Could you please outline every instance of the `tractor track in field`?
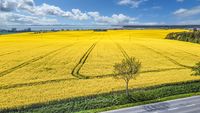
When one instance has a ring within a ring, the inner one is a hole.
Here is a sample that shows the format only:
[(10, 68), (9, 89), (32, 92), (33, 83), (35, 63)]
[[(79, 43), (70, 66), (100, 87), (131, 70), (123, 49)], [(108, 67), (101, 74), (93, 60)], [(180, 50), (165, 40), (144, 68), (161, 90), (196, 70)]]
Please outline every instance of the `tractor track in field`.
[(163, 54), (160, 52), (155, 50), (155, 49), (148, 47), (144, 45), (133, 43), (139, 46), (147, 49), (159, 55), (164, 57), (165, 58), (169, 61), (178, 66), (185, 68), (191, 69), (193, 67), (185, 65), (180, 63), (168, 56)]
[(70, 78), (68, 79), (56, 79), (41, 81), (33, 82), (25, 83), (21, 83), (9, 85), (0, 86), (0, 90), (4, 90), (16, 88), (26, 87), (33, 86), (43, 85), (51, 83), (57, 83), (71, 80), (75, 80), (75, 78)]
[(9, 52), (2, 54), (0, 54), (0, 58), (1, 56), (10, 55), (11, 54), (20, 52), (29, 50), (36, 49), (48, 46), (49, 45), (51, 44), (46, 44), (48, 45), (45, 45), (33, 48), (29, 49), (22, 50), (12, 51), (14, 52)]
[[(176, 70), (184, 70), (187, 68), (165, 68), (161, 69), (157, 69), (153, 70), (142, 71), (139, 73), (143, 74), (148, 73), (153, 73), (162, 72)], [(114, 75), (118, 75), (116, 74), (105, 74), (103, 75), (91, 76), (88, 78), (92, 79), (97, 78), (102, 78), (113, 77)]]
[(15, 71), (24, 67), (30, 64), (42, 59), (50, 55), (59, 51), (68, 47), (70, 47), (74, 45), (75, 43), (68, 45), (60, 48), (47, 53), (41, 56), (36, 57), (22, 63), (11, 68), (4, 71), (0, 72), (0, 77), (4, 76)]
[[(146, 73), (161, 72), (175, 70), (182, 70), (189, 69), (192, 67), (184, 65), (179, 63), (173, 59), (151, 48), (141, 45), (137, 44), (138, 45), (146, 48), (162, 56), (167, 59), (171, 62), (175, 64), (176, 65), (183, 67), (181, 68), (170, 68), (158, 69), (152, 70), (142, 71), (139, 73)], [(111, 77), (117, 74), (108, 74), (102, 75), (92, 76), (80, 74), (79, 72), (87, 59), (86, 59), (83, 64), (81, 64), (81, 67), (77, 70), (79, 71), (73, 74), (76, 74), (76, 77), (79, 76), (78, 78), (82, 78), (83, 80), (83, 78), (87, 79), (102, 78)], [(130, 58), (128, 54), (126, 52), (121, 46), (120, 44), (116, 43), (115, 43), (125, 58), (128, 59)], [(89, 55), (92, 50), (91, 51), (92, 46), (91, 46), (81, 59), (85, 59), (86, 58), (84, 58), (86, 54), (88, 58)], [(80, 59), (79, 63), (81, 61)], [(89, 54), (88, 53), (89, 50)]]
[[(22, 83), (15, 84), (9, 85), (0, 86), (0, 90), (4, 90), (17, 88), (28, 87), (42, 85), (53, 83), (57, 83), (66, 81), (75, 80), (79, 78), (70, 78), (68, 79), (57, 79), (47, 80), (34, 82)], [(165, 69), (152, 70), (144, 71), (139, 72), (141, 73), (145, 73), (160, 72), (174, 70), (182, 70), (186, 68), (167, 68)], [(104, 74), (106, 75), (91, 76), (86, 76), (90, 78), (88, 79), (93, 79), (98, 78), (100, 79), (103, 78), (111, 77), (117, 74)]]
[[(78, 78), (70, 78), (68, 79), (57, 79), (47, 80), (34, 82), (22, 83), (15, 84), (9, 85), (0, 86), (0, 90), (4, 90), (17, 88), (28, 87), (42, 85), (53, 83), (57, 83), (66, 81), (75, 80)], [(165, 69), (152, 70), (144, 71), (139, 72), (141, 73), (145, 73), (160, 72), (166, 71), (177, 70), (182, 70), (186, 68), (167, 68)], [(90, 78), (88, 79), (93, 79), (98, 78), (100, 79), (103, 78), (111, 77), (117, 74), (104, 74), (106, 75), (91, 76), (86, 76)]]
[(186, 51), (180, 49), (176, 49), (180, 51), (181, 51), (186, 54), (196, 57), (200, 58), (200, 56)]
[(71, 73), (74, 77), (81, 79), (88, 79), (89, 77), (90, 76), (86, 76), (79, 73), (81, 69), (87, 60), (90, 54), (96, 45), (98, 43), (96, 42), (91, 45), (93, 46), (90, 46), (90, 47), (84, 54), (76, 65), (73, 69)]
[[(85, 63), (88, 57), (96, 45), (97, 43), (96, 41), (85, 53), (81, 58), (77, 65), (74, 67), (71, 73), (72, 75), (80, 79), (86, 79), (101, 78), (109, 77), (115, 75), (117, 74), (98, 75), (96, 76), (91, 76), (80, 74), (79, 72)], [(116, 43), (117, 47), (119, 48), (123, 55), (126, 59), (129, 59), (129, 57), (127, 53), (125, 51), (120, 45)]]
[[(78, 72), (77, 74), (82, 77), (89, 79), (99, 78), (103, 78), (110, 77), (115, 75), (117, 74), (107, 74), (103, 75), (91, 76), (81, 74)], [(115, 43), (125, 58), (127, 59), (131, 58), (129, 56), (123, 48), (117, 43)], [(87, 53), (87, 52), (86, 51), (86, 53)], [(82, 64), (82, 66), (83, 66), (83, 65)], [(80, 69), (79, 68), (79, 70), (80, 70)]]
[[(184, 70), (187, 68), (183, 67), (181, 68), (172, 68), (158, 69), (152, 70), (142, 71), (139, 73), (145, 73), (160, 72), (166, 71), (177, 70)], [(120, 44), (116, 43), (117, 46), (125, 58), (128, 59), (130, 58), (128, 54), (126, 52), (121, 46)], [(111, 77), (117, 74), (106, 74), (104, 75), (91, 76), (88, 78), (102, 78)]]
[(184, 51), (182, 52), (186, 53), (193, 56), (198, 57), (200, 58), (200, 56), (189, 52), (187, 52), (183, 50), (180, 51)]
[(164, 69), (160, 69), (150, 70), (142, 71), (139, 73), (146, 73), (159, 72), (169, 71), (174, 70), (185, 70), (187, 68), (162, 68)]
[[(111, 77), (117, 74), (110, 74), (100, 75), (94, 76), (84, 75), (79, 73), (80, 69), (81, 69), (85, 62), (84, 62), (78, 70), (79, 71), (74, 74), (77, 74), (76, 77), (79, 76), (78, 78), (85, 79), (89, 79), (102, 78)], [(184, 68), (182, 65), (182, 68), (170, 68), (158, 69), (152, 70), (142, 71), (139, 73), (146, 73), (161, 72), (175, 70), (183, 70), (187, 69), (184, 65)], [(128, 54), (126, 52), (121, 46), (120, 44), (116, 43), (115, 43), (125, 58), (128, 59), (130, 58)], [(91, 46), (81, 59), (83, 59), (83, 58), (87, 52), (88, 57), (91, 51), (92, 51), (91, 48), (93, 46)], [(88, 55), (88, 51), (90, 51), (89, 53)]]
[(123, 55), (126, 59), (130, 59), (129, 55), (128, 55), (124, 49), (122, 48), (120, 44), (116, 43), (117, 46)]
[[(83, 75), (79, 73), (79, 72), (86, 61), (90, 54), (96, 45), (98, 43), (97, 42), (93, 43), (90, 47), (81, 58), (77, 65), (76, 65), (72, 71), (73, 74), (77, 74), (72, 76), (74, 76), (77, 78), (61, 79), (55, 79), (43, 81), (32, 82), (26, 83), (22, 83), (10, 85), (0, 86), (0, 90), (15, 89), (13, 88), (29, 87), (34, 86), (43, 85), (51, 83), (57, 83), (66, 81), (70, 80), (81, 79), (90, 79), (101, 78), (99, 79), (104, 78), (111, 77), (117, 74), (109, 74), (93, 76)], [(148, 73), (159, 72), (175, 70), (183, 70), (187, 68), (166, 68), (164, 69), (159, 69), (143, 71), (139, 72), (141, 73)], [(120, 45), (116, 43), (117, 46), (120, 50), (125, 58), (129, 58), (128, 54), (126, 52)]]

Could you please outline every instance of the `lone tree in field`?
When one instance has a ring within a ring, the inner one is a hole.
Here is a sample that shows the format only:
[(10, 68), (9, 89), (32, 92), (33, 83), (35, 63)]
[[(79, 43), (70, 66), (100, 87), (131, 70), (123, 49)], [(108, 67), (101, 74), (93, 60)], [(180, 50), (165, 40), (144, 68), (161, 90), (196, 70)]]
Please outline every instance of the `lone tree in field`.
[(192, 66), (192, 71), (194, 71), (193, 75), (198, 76), (200, 76), (200, 62), (198, 63), (193, 67)]
[(139, 74), (140, 69), (141, 67), (141, 63), (133, 57), (132, 57), (128, 59), (124, 59), (120, 62), (122, 63), (116, 63), (114, 66), (114, 74), (115, 72), (114, 78), (119, 79), (123, 79), (125, 81), (126, 85), (126, 95), (129, 96), (129, 81), (132, 79), (136, 79), (136, 78)]

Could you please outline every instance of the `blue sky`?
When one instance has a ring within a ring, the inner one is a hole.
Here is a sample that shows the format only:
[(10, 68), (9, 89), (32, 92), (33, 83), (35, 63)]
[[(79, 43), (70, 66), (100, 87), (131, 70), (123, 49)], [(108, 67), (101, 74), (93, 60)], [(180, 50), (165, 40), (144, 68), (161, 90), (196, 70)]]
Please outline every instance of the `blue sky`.
[(41, 24), (58, 24), (89, 25), (93, 24), (102, 25), (128, 25), (126, 24), (132, 25), (136, 25), (140, 24), (146, 25), (169, 24), (200, 24), (200, 0), (1, 0), (0, 5), (0, 24), (9, 25), (16, 25), (20, 24), (25, 25), (36, 24), (40, 25)]

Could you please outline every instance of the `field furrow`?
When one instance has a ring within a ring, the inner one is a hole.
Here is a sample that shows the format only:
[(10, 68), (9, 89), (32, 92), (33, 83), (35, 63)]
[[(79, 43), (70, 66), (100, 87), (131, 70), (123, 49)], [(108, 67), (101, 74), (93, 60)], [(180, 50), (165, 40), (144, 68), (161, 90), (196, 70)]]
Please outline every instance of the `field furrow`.
[(85, 53), (81, 58), (79, 62), (77, 64), (73, 69), (71, 73), (72, 75), (76, 77), (82, 79), (87, 78), (89, 77), (80, 74), (79, 72), (86, 61), (90, 54), (96, 45), (98, 43), (96, 42), (94, 43), (93, 44)]
[(157, 39), (151, 40), (149, 38), (148, 42), (145, 42), (145, 40), (135, 41), (135, 43), (146, 46), (150, 48), (152, 48), (157, 51), (173, 59), (180, 64), (183, 64), (187, 66), (192, 66), (197, 62), (199, 61), (200, 57), (200, 48), (199, 44), (195, 44), (186, 42), (178, 41), (171, 41), (164, 39), (166, 40)]
[(126, 52), (121, 46), (122, 45), (117, 44), (117, 46), (120, 50), (125, 58), (128, 59), (130, 58), (128, 54)]
[[(96, 78), (98, 78), (109, 77), (113, 75), (113, 65), (119, 61), (123, 58), (123, 56), (120, 51), (115, 44), (114, 42), (109, 39), (109, 36), (101, 36), (103, 37), (102, 39), (96, 46), (92, 52), (89, 58), (80, 71), (80, 74), (86, 76), (91, 79)], [(92, 67), (94, 68), (91, 68)]]

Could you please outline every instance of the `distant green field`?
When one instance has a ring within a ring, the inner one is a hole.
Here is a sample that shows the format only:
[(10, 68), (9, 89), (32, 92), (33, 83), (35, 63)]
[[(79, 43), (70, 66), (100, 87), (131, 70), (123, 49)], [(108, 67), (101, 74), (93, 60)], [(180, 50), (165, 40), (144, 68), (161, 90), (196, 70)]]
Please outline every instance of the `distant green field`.
[(0, 32), (0, 35), (9, 34), (13, 34), (17, 32)]

